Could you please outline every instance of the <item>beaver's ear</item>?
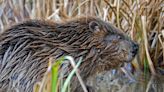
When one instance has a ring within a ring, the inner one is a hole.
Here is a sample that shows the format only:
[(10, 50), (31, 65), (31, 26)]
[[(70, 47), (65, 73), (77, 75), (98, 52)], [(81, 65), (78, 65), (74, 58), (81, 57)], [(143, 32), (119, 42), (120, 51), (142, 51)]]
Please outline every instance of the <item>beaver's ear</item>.
[(99, 23), (95, 21), (91, 21), (89, 24), (89, 29), (93, 32), (99, 32), (100, 31), (100, 27)]

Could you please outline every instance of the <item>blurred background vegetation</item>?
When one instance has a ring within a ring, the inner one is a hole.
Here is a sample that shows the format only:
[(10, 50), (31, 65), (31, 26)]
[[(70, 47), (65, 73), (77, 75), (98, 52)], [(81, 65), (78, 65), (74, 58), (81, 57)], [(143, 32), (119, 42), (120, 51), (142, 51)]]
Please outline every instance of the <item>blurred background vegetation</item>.
[(131, 71), (132, 75), (136, 71), (143, 72), (141, 73), (148, 74), (158, 74), (163, 75), (164, 73), (164, 0), (0, 0), (0, 32), (3, 32), (4, 29), (14, 24), (25, 20), (32, 19), (38, 19), (58, 21), (72, 18), (80, 16), (96, 16), (102, 19), (111, 23), (123, 31), (132, 39), (139, 43), (140, 47), (139, 52), (137, 56), (133, 61), (131, 66)]

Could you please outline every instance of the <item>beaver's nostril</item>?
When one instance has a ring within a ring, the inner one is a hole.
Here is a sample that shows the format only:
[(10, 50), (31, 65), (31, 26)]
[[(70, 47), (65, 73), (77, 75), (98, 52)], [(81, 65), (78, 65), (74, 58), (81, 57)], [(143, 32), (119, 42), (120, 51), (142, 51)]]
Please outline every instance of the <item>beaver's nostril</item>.
[(134, 55), (137, 54), (139, 47), (140, 46), (136, 43), (133, 43), (132, 49), (133, 48), (132, 52)]

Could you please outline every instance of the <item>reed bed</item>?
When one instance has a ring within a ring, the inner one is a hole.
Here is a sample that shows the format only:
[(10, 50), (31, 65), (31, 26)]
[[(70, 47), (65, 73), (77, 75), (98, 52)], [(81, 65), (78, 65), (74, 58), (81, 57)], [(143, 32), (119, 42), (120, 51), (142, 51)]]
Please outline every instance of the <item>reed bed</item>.
[(96, 16), (102, 19), (111, 23), (123, 31), (126, 32), (129, 37), (139, 43), (139, 52), (137, 56), (133, 61), (132, 63), (133, 73), (136, 71), (142, 72), (145, 74), (151, 74), (155, 75), (158, 74), (163, 75), (164, 73), (164, 0), (0, 0), (0, 32), (3, 32), (4, 29), (10, 26), (15, 23), (30, 19), (38, 19), (51, 20), (58, 21), (72, 18), (80, 16)]

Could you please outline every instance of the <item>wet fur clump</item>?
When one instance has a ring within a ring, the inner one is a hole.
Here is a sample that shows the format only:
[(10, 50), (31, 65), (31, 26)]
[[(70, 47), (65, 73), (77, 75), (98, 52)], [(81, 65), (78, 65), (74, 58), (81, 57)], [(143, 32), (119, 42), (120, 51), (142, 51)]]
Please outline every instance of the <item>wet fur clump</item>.
[[(55, 59), (67, 55), (73, 56), (76, 60), (77, 59), (82, 56), (83, 58), (83, 62), (79, 68), (81, 77), (83, 78), (84, 82), (86, 82), (88, 77), (94, 76), (94, 74), (109, 70), (112, 68), (117, 68), (125, 62), (130, 62), (134, 58), (136, 54), (138, 49), (138, 45), (134, 42), (128, 38), (118, 29), (109, 23), (101, 20), (101, 19), (93, 17), (81, 17), (75, 19), (57, 23), (49, 21), (33, 20), (26, 21), (22, 23), (17, 24), (4, 31), (0, 36), (0, 90), (7, 89), (17, 89), (21, 92), (32, 92), (33, 86), (36, 82), (41, 80), (45, 72), (48, 65), (48, 60), (51, 56)], [(72, 85), (72, 92), (82, 92), (81, 86), (77, 85)]]

